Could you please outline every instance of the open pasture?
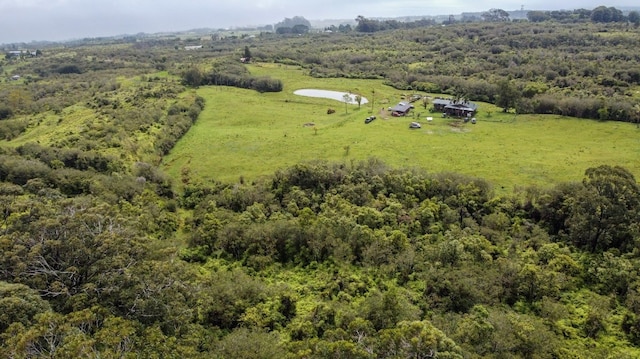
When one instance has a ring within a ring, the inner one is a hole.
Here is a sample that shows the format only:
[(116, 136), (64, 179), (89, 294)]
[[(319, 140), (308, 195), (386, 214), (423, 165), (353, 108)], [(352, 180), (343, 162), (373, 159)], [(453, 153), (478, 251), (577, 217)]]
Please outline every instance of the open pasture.
[[(251, 66), (252, 73), (281, 79), (285, 86), (281, 93), (264, 93), (228, 87), (202, 87), (196, 91), (206, 99), (206, 107), (195, 124), (163, 161), (163, 168), (177, 180), (187, 168), (191, 177), (231, 182), (253, 180), (295, 163), (319, 159), (349, 163), (374, 156), (395, 167), (419, 167), (431, 172), (455, 172), (488, 179), (498, 191), (510, 191), (517, 187), (536, 185), (546, 187), (562, 181), (580, 181), (586, 168), (604, 164), (624, 166), (640, 178), (640, 130), (633, 124), (617, 122), (604, 122), (555, 116), (505, 114), (491, 104), (480, 103), (476, 125), (442, 117), (437, 113), (431, 113), (418, 101), (409, 117), (391, 117), (385, 109), (402, 100), (403, 92), (383, 85), (380, 80), (318, 79), (307, 77), (299, 68), (267, 64)], [(301, 88), (314, 88), (359, 93), (373, 102), (360, 107), (333, 100), (296, 96), (292, 92)], [(408, 124), (413, 121), (421, 122), (423, 128), (410, 130)], [(364, 119), (372, 114), (378, 118), (370, 124), (364, 124)], [(326, 114), (329, 108), (336, 109), (334, 114)], [(426, 116), (434, 117), (427, 123)]]

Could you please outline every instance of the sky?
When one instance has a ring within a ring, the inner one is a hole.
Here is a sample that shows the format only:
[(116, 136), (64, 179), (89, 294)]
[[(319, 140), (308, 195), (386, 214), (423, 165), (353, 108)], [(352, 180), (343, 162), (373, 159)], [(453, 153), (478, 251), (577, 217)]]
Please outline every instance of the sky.
[(601, 5), (618, 7), (637, 6), (637, 0), (618, 0), (614, 3), (604, 3), (600, 0), (567, 0), (562, 2), (547, 0), (523, 1), (499, 0), (488, 3), (474, 0), (317, 0), (106, 0), (0, 0), (0, 44), (37, 41), (59, 41), (93, 37), (113, 36), (127, 34), (181, 31), (199, 28), (223, 28), (275, 24), (287, 17), (302, 16), (309, 20), (336, 19), (354, 19), (359, 15), (366, 17), (387, 17), (459, 14), (463, 12), (480, 12), (495, 8), (506, 10), (519, 10), (523, 5), (525, 10), (552, 10), (585, 8), (592, 9)]

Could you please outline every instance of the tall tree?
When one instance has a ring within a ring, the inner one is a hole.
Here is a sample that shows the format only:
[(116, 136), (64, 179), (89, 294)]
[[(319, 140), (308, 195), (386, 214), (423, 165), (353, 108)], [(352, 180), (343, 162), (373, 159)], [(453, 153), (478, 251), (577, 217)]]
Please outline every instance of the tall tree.
[(586, 171), (582, 189), (576, 194), (571, 215), (567, 221), (570, 236), (574, 244), (591, 251), (604, 250), (615, 248), (625, 251), (630, 250), (635, 246), (633, 242), (640, 225), (639, 217), (640, 193), (640, 188), (631, 172), (621, 167), (604, 165), (594, 168), (590, 168)]
[(637, 11), (630, 11), (627, 17), (628, 21), (634, 25), (636, 27), (640, 26), (640, 13)]
[(198, 68), (194, 66), (185, 71), (182, 75), (182, 79), (184, 84), (188, 86), (192, 86), (196, 87), (201, 85), (204, 79), (204, 77), (202, 73), (199, 68)]
[(276, 30), (279, 28), (292, 28), (297, 25), (303, 25), (307, 27), (307, 28), (311, 28), (311, 25), (309, 21), (303, 17), (299, 16), (295, 16), (292, 18), (286, 18), (281, 22), (278, 23), (274, 26)]
[(296, 24), (291, 28), (291, 32), (294, 34), (305, 34), (309, 32), (309, 26), (301, 24)]
[(372, 94), (371, 109), (372, 113), (374, 109), (375, 95), (375, 89), (373, 89), (371, 90)]
[(347, 107), (348, 104), (351, 103), (352, 99), (350, 94), (349, 93), (345, 93), (342, 98), (344, 103), (345, 103), (345, 113), (347, 113), (348, 112)]
[(592, 22), (599, 22), (603, 23), (624, 21), (624, 17), (621, 10), (617, 9), (613, 7), (600, 6), (592, 10), (591, 17)]
[(380, 21), (371, 19), (368, 19), (361, 15), (360, 15), (355, 19), (357, 23), (356, 30), (356, 31), (361, 32), (375, 32), (380, 30), (381, 24), (380, 26)]
[(510, 20), (508, 12), (502, 9), (499, 9), (493, 8), (482, 14), (482, 16), (485, 21), (496, 22), (506, 22)]
[(356, 95), (355, 98), (356, 103), (358, 104), (358, 108), (360, 108), (362, 101), (362, 96), (358, 95)]
[(512, 80), (508, 79), (502, 79), (498, 84), (496, 99), (496, 105), (503, 108), (503, 112), (508, 112), (510, 108), (514, 108), (521, 96), (520, 92), (515, 85)]

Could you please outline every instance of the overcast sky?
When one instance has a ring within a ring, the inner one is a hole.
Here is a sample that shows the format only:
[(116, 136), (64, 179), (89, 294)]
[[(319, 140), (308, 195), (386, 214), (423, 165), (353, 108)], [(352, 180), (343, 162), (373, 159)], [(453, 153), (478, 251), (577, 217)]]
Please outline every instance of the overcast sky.
[(287, 17), (302, 16), (309, 20), (334, 19), (353, 19), (359, 15), (367, 17), (391, 17), (413, 15), (444, 15), (483, 11), (493, 8), (508, 10), (526, 9), (533, 10), (549, 10), (585, 8), (591, 9), (601, 5), (618, 7), (637, 6), (637, 0), (617, 0), (613, 3), (604, 3), (600, 0), (578, 0), (558, 1), (547, 0), (521, 1), (501, 0), (488, 2), (465, 0), (255, 0), (22, 0), (0, 0), (0, 44), (7, 43), (47, 40), (53, 41), (126, 34), (187, 30), (195, 28), (224, 28), (240, 26), (273, 24)]

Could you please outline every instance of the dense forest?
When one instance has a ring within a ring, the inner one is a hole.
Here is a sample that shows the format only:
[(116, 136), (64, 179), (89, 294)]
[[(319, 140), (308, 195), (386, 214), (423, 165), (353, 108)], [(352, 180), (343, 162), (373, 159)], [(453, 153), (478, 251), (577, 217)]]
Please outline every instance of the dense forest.
[[(172, 179), (157, 166), (197, 119), (208, 101), (191, 91), (196, 86), (240, 86), (262, 91), (281, 91), (282, 80), (252, 77), (238, 60), (249, 52), (252, 61), (299, 65), (311, 76), (375, 78), (397, 87), (496, 103), (506, 111), (548, 113), (605, 120), (640, 121), (638, 30), (631, 21), (593, 21), (593, 16), (563, 20), (548, 17), (525, 22), (489, 21), (434, 26), (430, 23), (380, 31), (233, 36), (97, 39), (58, 45), (18, 56), (8, 54), (0, 63), (0, 273), (0, 358), (636, 358), (640, 356), (640, 184), (627, 169), (604, 164), (585, 169), (582, 181), (557, 184), (550, 188), (529, 187), (499, 196), (485, 180), (452, 173), (429, 173), (419, 168), (392, 168), (379, 159), (347, 163), (308, 162), (285, 168), (254, 182), (225, 183), (202, 180), (187, 173)], [(202, 43), (201, 50), (184, 50)]]

